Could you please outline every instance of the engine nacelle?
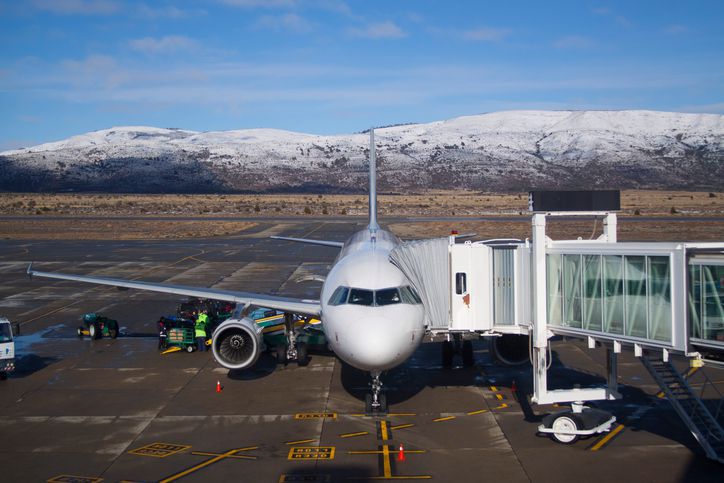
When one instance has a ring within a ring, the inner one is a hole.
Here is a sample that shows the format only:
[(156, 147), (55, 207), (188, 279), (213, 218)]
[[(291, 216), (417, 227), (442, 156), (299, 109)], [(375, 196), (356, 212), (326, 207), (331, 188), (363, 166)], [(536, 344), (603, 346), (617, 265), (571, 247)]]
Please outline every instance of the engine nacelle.
[(212, 352), (218, 363), (229, 369), (243, 369), (254, 365), (258, 359), (263, 349), (262, 328), (254, 321), (246, 317), (241, 319), (229, 319), (225, 321), (214, 331), (212, 339)]
[(516, 366), (529, 363), (529, 350), (530, 339), (528, 335), (520, 335), (507, 334), (497, 337), (491, 337), (491, 351), (494, 358), (498, 361), (509, 366)]

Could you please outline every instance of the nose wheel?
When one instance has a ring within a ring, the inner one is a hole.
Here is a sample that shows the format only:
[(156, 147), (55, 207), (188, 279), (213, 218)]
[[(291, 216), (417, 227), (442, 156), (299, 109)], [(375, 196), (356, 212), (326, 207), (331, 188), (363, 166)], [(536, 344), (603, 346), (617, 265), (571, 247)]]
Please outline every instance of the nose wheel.
[(382, 391), (382, 383), (380, 379), (380, 372), (375, 372), (371, 374), (372, 380), (370, 384), (370, 393), (365, 395), (365, 413), (368, 415), (382, 415), (387, 414), (388, 410), (386, 395)]

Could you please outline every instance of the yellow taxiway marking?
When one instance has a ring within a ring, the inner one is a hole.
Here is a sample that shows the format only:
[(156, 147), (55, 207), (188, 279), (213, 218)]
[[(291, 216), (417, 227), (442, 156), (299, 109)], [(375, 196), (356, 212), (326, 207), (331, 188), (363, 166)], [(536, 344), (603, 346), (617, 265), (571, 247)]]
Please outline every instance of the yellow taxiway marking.
[(590, 448), (590, 451), (597, 451), (600, 449), (620, 432), (624, 429), (624, 424), (619, 424), (616, 428), (603, 437), (603, 438)]
[(165, 350), (160, 354), (165, 355), (171, 353), (178, 352), (182, 350), (180, 347), (176, 346)]
[(391, 470), (390, 453), (389, 446), (385, 442), (389, 440), (388, 436), (387, 421), (381, 421), (380, 424), (381, 436), (383, 443), (382, 447), (383, 463), (383, 472), (384, 476), (389, 478), (391, 475)]
[(391, 476), (387, 477), (383, 476), (372, 476), (360, 478), (361, 477), (353, 477), (347, 478), (353, 480), (359, 479), (370, 480), (413, 480), (432, 479), (432, 476), (428, 475), (418, 475), (414, 476)]
[(487, 410), (489, 409), (480, 409), (482, 410), (471, 411), (473, 412), (469, 412), (466, 414), (470, 416), (473, 415), (481, 414), (489, 411)]
[(228, 451), (194, 466), (160, 481), (160, 483), (168, 483), (179, 479), (217, 462), (234, 455), (238, 452), (259, 448), (257, 447), (249, 447), (245, 448), (241, 448)]
[[(384, 454), (384, 450), (362, 450), (360, 451), (349, 451), (346, 453), (352, 455), (375, 454)], [(427, 452), (424, 450), (404, 450), (403, 452), (406, 454), (410, 453), (411, 454), (421, 454)], [(398, 454), (400, 450), (392, 450), (387, 452), (391, 454)]]
[(337, 413), (296, 413), (294, 419), (300, 420), (309, 419), (337, 419)]
[[(220, 456), (220, 454), (218, 453), (202, 452), (196, 451), (192, 451), (191, 453), (192, 455), (203, 456)], [(255, 460), (258, 458), (255, 456), (235, 455), (231, 455), (226, 457), (229, 457), (227, 458), (242, 459), (248, 459)]]
[(182, 452), (190, 448), (190, 445), (183, 445), (157, 442), (129, 451), (127, 453), (142, 456), (147, 456), (151, 457), (164, 458), (177, 453)]
[(498, 400), (503, 400), (503, 395), (499, 393), (496, 393), (495, 395)]
[(304, 447), (300, 446), (291, 448), (288, 456), (288, 460), (302, 460), (317, 459), (330, 460), (334, 459), (335, 453), (335, 447), (321, 447), (317, 446), (313, 447)]
[(401, 424), (403, 425), (399, 425), (390, 427), (391, 430), (396, 430), (403, 429), (415, 426), (415, 424)]
[(317, 441), (317, 439), (304, 439), (306, 440), (301, 440), (285, 442), (286, 445), (292, 445), (309, 443)]
[(496, 386), (490, 386), (491, 391), (495, 392), (499, 391), (498, 390)]
[(362, 431), (364, 432), (349, 433), (341, 434), (340, 437), (343, 438), (348, 438), (360, 436), (367, 435), (370, 433), (366, 431)]
[(435, 419), (433, 419), (433, 422), (440, 422), (447, 421), (451, 420), (456, 419), (456, 416), (449, 416), (447, 417), (443, 417)]

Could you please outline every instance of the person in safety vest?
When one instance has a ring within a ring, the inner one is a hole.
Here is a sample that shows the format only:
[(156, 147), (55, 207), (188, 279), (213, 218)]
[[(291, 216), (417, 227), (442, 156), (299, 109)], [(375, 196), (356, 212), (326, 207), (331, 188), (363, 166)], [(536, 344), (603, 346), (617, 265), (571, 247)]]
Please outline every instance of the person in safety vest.
[(195, 336), (197, 343), (197, 347), (198, 351), (204, 351), (208, 350), (206, 343), (206, 329), (208, 322), (208, 316), (205, 311), (200, 311), (195, 324)]

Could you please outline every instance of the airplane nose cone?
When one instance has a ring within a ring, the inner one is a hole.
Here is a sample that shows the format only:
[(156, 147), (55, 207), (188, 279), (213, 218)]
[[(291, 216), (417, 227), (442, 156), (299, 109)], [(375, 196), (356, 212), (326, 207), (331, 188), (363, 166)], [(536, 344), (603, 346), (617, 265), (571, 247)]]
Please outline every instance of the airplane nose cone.
[(411, 325), (400, 321), (394, 321), (382, 318), (367, 317), (355, 321), (354, 325), (357, 329), (349, 347), (349, 363), (362, 370), (385, 370), (396, 366), (403, 362), (411, 353), (417, 345), (417, 341), (413, 340), (413, 331)]

